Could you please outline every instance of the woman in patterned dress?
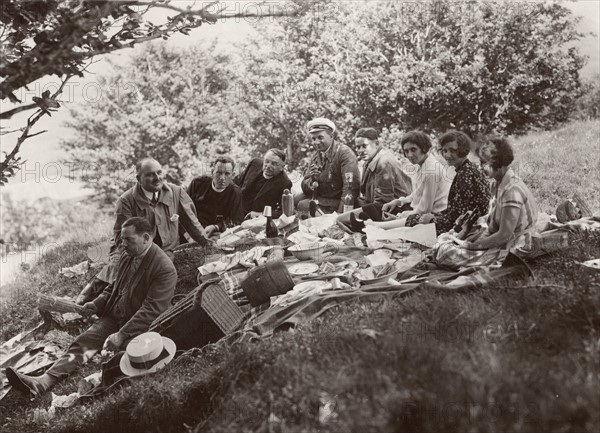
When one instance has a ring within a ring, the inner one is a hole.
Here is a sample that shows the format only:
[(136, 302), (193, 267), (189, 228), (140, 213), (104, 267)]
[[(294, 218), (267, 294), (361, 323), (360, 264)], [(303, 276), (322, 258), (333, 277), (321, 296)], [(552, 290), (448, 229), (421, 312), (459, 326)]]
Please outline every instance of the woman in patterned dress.
[(426, 223), (435, 223), (437, 235), (450, 231), (459, 217), (468, 211), (472, 211), (480, 216), (487, 215), (491, 195), (488, 181), (482, 170), (475, 164), (467, 159), (471, 148), (471, 141), (467, 135), (459, 131), (451, 130), (442, 135), (439, 139), (440, 151), (450, 166), (455, 168), (456, 174), (450, 187), (447, 207), (443, 212), (411, 215), (406, 226), (414, 225), (410, 222)]

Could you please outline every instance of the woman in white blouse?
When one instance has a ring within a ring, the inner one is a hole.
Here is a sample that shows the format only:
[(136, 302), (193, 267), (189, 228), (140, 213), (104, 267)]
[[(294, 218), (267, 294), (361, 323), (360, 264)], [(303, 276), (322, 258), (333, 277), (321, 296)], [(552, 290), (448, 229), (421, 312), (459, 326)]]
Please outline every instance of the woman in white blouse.
[[(365, 225), (371, 225), (387, 229), (405, 226), (415, 226), (419, 221), (418, 217), (423, 214), (440, 212), (446, 209), (449, 190), (453, 178), (448, 175), (447, 168), (430, 153), (432, 146), (431, 140), (428, 135), (420, 131), (410, 131), (402, 137), (401, 144), (404, 155), (411, 163), (417, 166), (417, 170), (414, 182), (413, 192), (408, 196), (395, 199), (385, 204), (382, 209), (384, 214), (404, 205), (410, 203), (412, 210), (401, 212), (392, 220), (380, 222), (365, 221)], [(411, 218), (412, 214), (417, 218)]]

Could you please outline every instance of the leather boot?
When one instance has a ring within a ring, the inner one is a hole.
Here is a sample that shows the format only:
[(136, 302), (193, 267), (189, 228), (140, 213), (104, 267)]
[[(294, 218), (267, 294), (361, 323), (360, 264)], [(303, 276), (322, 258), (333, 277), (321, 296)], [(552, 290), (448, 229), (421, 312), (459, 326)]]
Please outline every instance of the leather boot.
[(58, 380), (56, 377), (46, 373), (38, 377), (34, 377), (19, 373), (9, 366), (6, 370), (6, 376), (10, 385), (14, 387), (18, 391), (24, 394), (28, 395), (31, 393), (35, 396), (40, 396), (53, 387)]
[(351, 228), (353, 232), (361, 233), (362, 231), (365, 227), (364, 221), (356, 218), (355, 214), (350, 214), (350, 222)]

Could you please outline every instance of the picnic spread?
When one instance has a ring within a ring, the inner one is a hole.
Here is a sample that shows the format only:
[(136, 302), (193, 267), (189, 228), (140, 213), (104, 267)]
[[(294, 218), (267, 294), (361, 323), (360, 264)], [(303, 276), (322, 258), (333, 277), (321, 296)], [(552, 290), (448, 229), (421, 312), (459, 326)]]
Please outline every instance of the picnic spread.
[[(308, 322), (341, 303), (354, 300), (371, 301), (390, 296), (407, 296), (417, 290), (438, 290), (453, 291), (477, 288), (503, 280), (522, 283), (533, 277), (525, 261), (510, 253), (497, 257), (495, 261), (456, 268), (440, 266), (431, 261), (431, 252), (436, 240), (434, 224), (429, 224), (392, 230), (366, 229), (364, 234), (348, 234), (338, 228), (335, 213), (300, 221), (284, 215), (275, 221), (282, 236), (275, 238), (265, 238), (265, 218), (256, 218), (222, 233), (217, 243), (222, 253), (206, 257), (206, 261), (198, 266), (198, 286), (160, 315), (149, 328), (175, 344), (178, 351), (201, 347), (210, 344), (230, 344), (235, 341), (268, 337), (275, 332)], [(41, 340), (34, 339), (42, 324), (32, 330), (19, 334), (1, 346), (2, 359), (1, 368), (14, 367), (25, 373), (39, 372), (54, 362), (66, 348), (72, 337), (57, 343), (56, 336), (50, 333)], [(600, 229), (600, 217), (585, 217), (562, 223), (540, 212), (537, 227), (539, 231), (534, 257), (568, 246), (568, 233)], [(120, 352), (102, 364), (104, 379), (100, 376), (70, 398), (91, 398), (129, 380), (118, 367), (124, 353)], [(40, 296), (40, 309), (60, 311), (68, 318), (77, 318), (79, 307), (67, 299)], [(0, 399), (6, 395), (10, 388), (4, 376)], [(581, 265), (598, 269), (597, 259)]]

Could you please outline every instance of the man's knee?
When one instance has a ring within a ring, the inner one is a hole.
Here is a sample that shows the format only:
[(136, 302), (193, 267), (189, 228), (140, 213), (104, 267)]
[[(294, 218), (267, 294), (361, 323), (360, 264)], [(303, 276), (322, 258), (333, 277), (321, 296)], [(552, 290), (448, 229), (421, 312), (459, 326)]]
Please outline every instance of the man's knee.
[(309, 198), (303, 193), (299, 193), (299, 194), (294, 195), (294, 206), (297, 207), (302, 200), (305, 200)]

